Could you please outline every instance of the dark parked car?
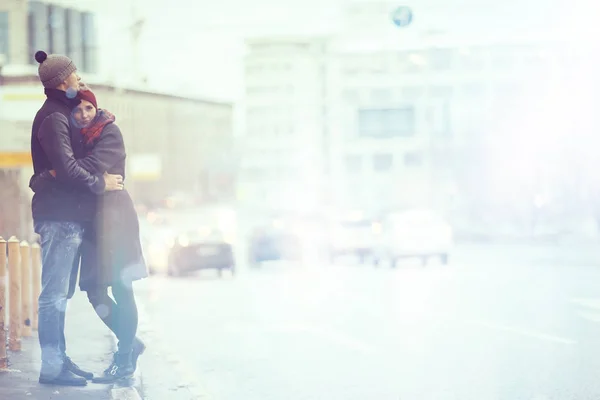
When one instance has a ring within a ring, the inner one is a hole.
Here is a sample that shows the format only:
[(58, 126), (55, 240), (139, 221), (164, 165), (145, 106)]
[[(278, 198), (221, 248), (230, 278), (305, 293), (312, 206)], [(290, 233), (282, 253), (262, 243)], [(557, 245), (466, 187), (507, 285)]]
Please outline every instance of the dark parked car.
[(198, 230), (188, 231), (178, 236), (172, 245), (168, 258), (168, 267), (167, 271), (170, 276), (177, 276), (196, 271), (206, 269), (216, 269), (221, 277), (223, 270), (235, 271), (235, 263), (233, 249), (232, 245), (224, 240), (222, 233), (215, 229)]

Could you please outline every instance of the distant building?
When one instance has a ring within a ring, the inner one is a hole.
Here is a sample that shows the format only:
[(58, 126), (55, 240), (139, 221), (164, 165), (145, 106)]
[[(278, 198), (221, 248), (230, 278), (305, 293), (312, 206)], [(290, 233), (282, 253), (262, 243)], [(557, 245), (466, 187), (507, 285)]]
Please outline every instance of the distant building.
[[(528, 136), (544, 138), (544, 133), (567, 127), (572, 114), (562, 114), (557, 100), (570, 98), (574, 74), (589, 56), (584, 47), (573, 48), (576, 38), (567, 36), (570, 21), (561, 20), (551, 26), (547, 19), (553, 10), (540, 10), (533, 19), (530, 13), (518, 14), (510, 3), (484, 7), (475, 1), (465, 5), (469, 13), (457, 13), (455, 4), (434, 1), (417, 3), (412, 25), (400, 29), (392, 22), (396, 2), (352, 2), (342, 9), (330, 35), (322, 39), (275, 37), (249, 41), (246, 63), (247, 136), (242, 158), (248, 179), (254, 173), (255, 190), (279, 192), (287, 183), (310, 193), (315, 187), (302, 186), (297, 176), (305, 171), (308, 163), (291, 166), (293, 154), (306, 161), (306, 152), (321, 153), (320, 162), (311, 162), (312, 174), (321, 178), (321, 190), (315, 197), (341, 207), (377, 213), (392, 209), (423, 206), (445, 209), (461, 203), (466, 207), (475, 195), (498, 201), (510, 191), (510, 186), (502, 188), (485, 177), (508, 181), (520, 179), (531, 183), (537, 164), (549, 164), (551, 149), (519, 138)], [(497, 171), (511, 157), (527, 157), (528, 153), (541, 154), (523, 171)], [(301, 101), (311, 107), (303, 122), (290, 118), (300, 106), (292, 88), (308, 93)], [(586, 89), (568, 101), (572, 112), (591, 102), (590, 91)], [(297, 128), (287, 127), (287, 136), (277, 132), (280, 124), (285, 126), (291, 123)], [(592, 114), (588, 110), (580, 116), (591, 123)], [(287, 153), (279, 151), (280, 142), (288, 145)], [(502, 18), (511, 18), (511, 24), (506, 24)], [(252, 156), (254, 147), (262, 149)], [(263, 149), (274, 148), (270, 154)]]
[(323, 183), (323, 172), (326, 165), (325, 130), (326, 50), (324, 41), (318, 38), (302, 38), (287, 37), (283, 38), (254, 39), (247, 42), (248, 53), (245, 59), (245, 120), (246, 130), (241, 152), (241, 164), (239, 180), (241, 200), (250, 205), (275, 209), (304, 208), (319, 201)]

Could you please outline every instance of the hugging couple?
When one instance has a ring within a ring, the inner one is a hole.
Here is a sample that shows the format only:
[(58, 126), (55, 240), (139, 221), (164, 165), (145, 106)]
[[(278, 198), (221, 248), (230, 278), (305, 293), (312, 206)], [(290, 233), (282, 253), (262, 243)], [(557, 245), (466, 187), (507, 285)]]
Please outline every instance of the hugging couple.
[[(33, 191), (32, 212), (35, 230), (40, 236), (42, 252), (42, 286), (39, 302), (38, 332), (42, 355), (39, 383), (69, 386), (85, 386), (88, 380), (98, 383), (110, 383), (133, 376), (138, 358), (145, 351), (145, 345), (137, 336), (138, 315), (133, 288), (133, 281), (148, 277), (139, 237), (139, 223), (132, 199), (123, 187), (126, 155), (122, 134), (115, 123), (115, 116), (99, 107), (94, 93), (82, 83), (72, 59), (61, 55), (49, 55), (39, 50), (34, 57), (39, 64), (38, 73), (47, 98), (33, 121), (31, 146), (34, 174), (29, 183)], [(67, 356), (64, 328), (67, 302), (74, 294), (79, 273), (79, 287), (85, 292), (96, 313), (118, 339), (118, 349), (107, 369), (98, 377), (82, 369)]]

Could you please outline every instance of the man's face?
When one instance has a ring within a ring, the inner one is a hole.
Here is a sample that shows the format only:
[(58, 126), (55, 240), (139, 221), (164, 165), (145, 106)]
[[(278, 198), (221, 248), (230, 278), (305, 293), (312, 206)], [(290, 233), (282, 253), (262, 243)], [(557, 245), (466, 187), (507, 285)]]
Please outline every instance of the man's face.
[(67, 89), (71, 89), (77, 91), (79, 91), (81, 78), (77, 73), (75, 70), (65, 81), (66, 90)]

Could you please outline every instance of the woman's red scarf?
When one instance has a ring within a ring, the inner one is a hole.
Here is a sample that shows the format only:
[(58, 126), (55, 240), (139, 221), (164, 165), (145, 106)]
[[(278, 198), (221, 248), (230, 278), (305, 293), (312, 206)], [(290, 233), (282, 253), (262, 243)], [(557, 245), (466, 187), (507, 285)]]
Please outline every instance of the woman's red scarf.
[(106, 110), (98, 110), (98, 114), (88, 127), (83, 128), (82, 127), (80, 131), (84, 138), (85, 145), (89, 146), (93, 145), (100, 136), (104, 128), (109, 124), (115, 122), (116, 119), (114, 115)]

